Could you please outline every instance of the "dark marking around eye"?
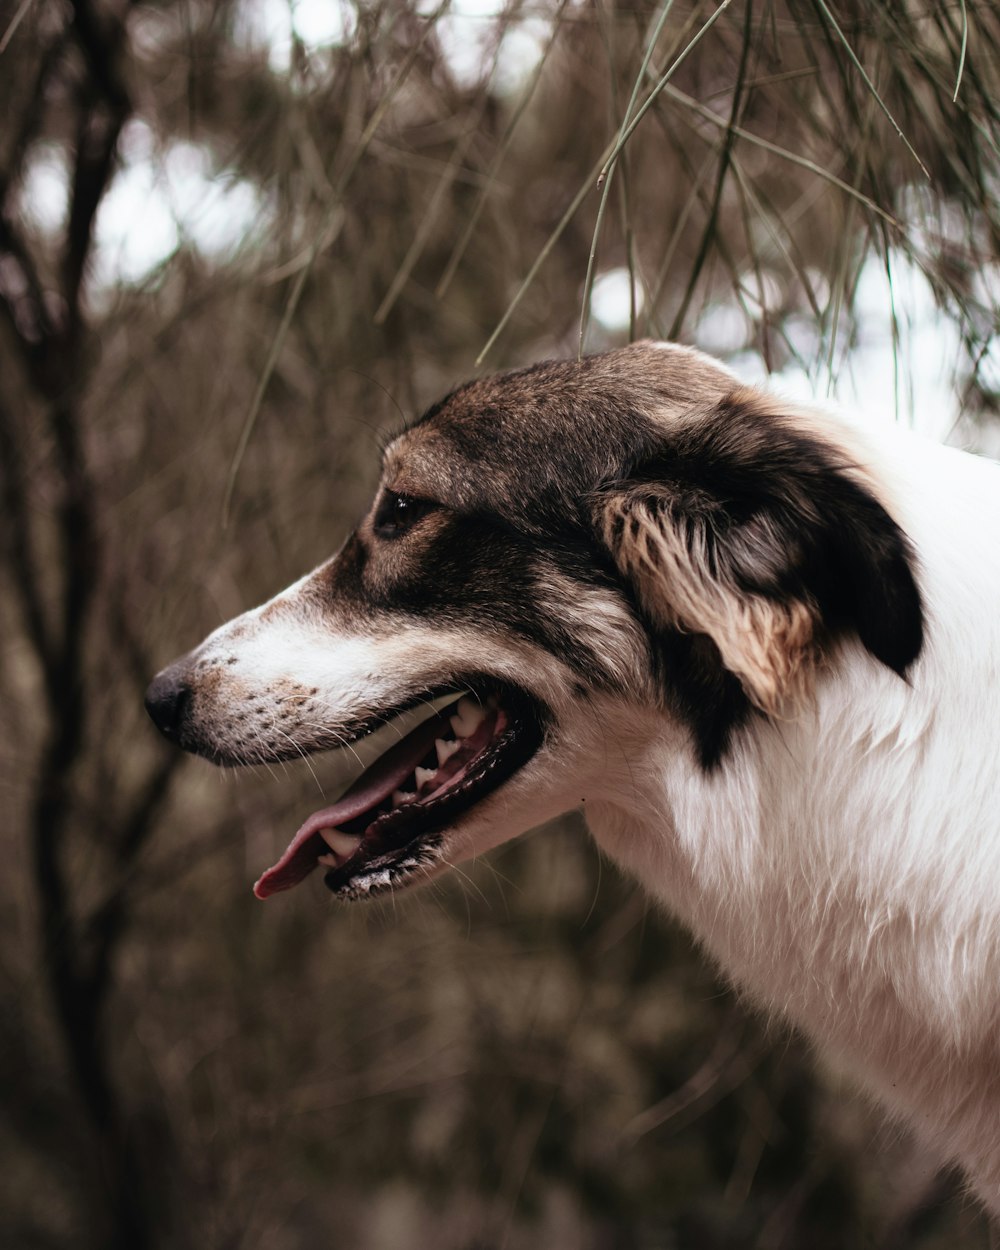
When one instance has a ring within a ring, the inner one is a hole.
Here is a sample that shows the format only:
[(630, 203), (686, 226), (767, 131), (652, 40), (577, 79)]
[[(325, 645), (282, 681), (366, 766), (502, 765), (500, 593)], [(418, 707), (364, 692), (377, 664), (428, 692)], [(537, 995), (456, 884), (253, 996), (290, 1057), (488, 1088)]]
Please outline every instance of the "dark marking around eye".
[(402, 536), (416, 523), (437, 506), (431, 501), (389, 491), (385, 491), (379, 503), (373, 522), (374, 533), (381, 539), (394, 539)]

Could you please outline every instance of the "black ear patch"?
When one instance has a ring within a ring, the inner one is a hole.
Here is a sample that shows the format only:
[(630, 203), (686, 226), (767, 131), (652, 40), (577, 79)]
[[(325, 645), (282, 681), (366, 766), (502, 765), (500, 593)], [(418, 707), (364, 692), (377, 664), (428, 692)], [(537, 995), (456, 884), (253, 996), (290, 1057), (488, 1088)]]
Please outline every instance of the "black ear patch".
[(820, 601), (830, 625), (839, 628), (854, 629), (870, 654), (903, 677), (922, 650), (924, 617), (921, 598), (913, 572), (914, 559), (905, 535), (875, 499), (849, 480), (841, 490), (841, 504), (848, 520), (842, 529), (834, 528), (830, 536), (829, 564), (822, 585), (824, 594)]
[(598, 496), (595, 509), (598, 532), (620, 575), (626, 580), (660, 652), (664, 683), (675, 707), (690, 726), (707, 767), (721, 759), (734, 727), (756, 709), (778, 715), (808, 691), (817, 658), (839, 637), (854, 633), (874, 657), (902, 676), (921, 652), (924, 614), (907, 539), (848, 456), (803, 421), (770, 409), (766, 398), (739, 389), (702, 416), (692, 417), (664, 436), (662, 450)]

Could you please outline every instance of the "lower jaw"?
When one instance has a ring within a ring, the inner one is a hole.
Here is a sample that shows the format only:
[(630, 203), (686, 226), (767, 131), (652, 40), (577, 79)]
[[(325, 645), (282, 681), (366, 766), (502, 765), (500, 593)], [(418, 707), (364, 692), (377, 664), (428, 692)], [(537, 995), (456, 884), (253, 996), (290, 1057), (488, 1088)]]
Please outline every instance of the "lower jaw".
[[(532, 758), (542, 744), (545, 730), (544, 716), (538, 704), (525, 698), (509, 709), (510, 723), (490, 754), (478, 760), (457, 792), (447, 794), (427, 805), (413, 804), (382, 817), (367, 828), (356, 852), (342, 864), (325, 872), (324, 883), (337, 898), (347, 901), (368, 898), (425, 880), (443, 863), (449, 830), (461, 817), (489, 799)], [(485, 782), (490, 787), (467, 803), (463, 792), (478, 790)], [(413, 831), (416, 820), (422, 827)]]
[(365, 900), (428, 880), (436, 868), (443, 864), (445, 836), (443, 832), (419, 836), (409, 845), (400, 851), (373, 858), (352, 871), (349, 863), (326, 872), (323, 879), (325, 885), (338, 900), (348, 902)]

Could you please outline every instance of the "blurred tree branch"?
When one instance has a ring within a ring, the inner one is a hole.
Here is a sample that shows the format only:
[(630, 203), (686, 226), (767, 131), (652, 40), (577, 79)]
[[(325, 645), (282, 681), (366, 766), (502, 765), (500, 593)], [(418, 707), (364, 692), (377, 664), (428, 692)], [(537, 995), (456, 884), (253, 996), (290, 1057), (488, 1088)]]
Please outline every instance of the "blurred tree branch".
[[(70, 28), (54, 33), (41, 56), (30, 100), (0, 184), (0, 304), (42, 420), (40, 428), (29, 428), (30, 418), (15, 419), (10, 399), (0, 405), (0, 490), (8, 520), (7, 545), (26, 630), (43, 678), (47, 725), (40, 749), (30, 825), (42, 946), (51, 997), (80, 1097), (93, 1126), (108, 1203), (98, 1197), (94, 1210), (110, 1219), (95, 1225), (96, 1244), (139, 1250), (149, 1242), (142, 1188), (103, 1026), (113, 962), (127, 920), (129, 871), (150, 833), (177, 765), (172, 758), (155, 766), (137, 785), (127, 811), (106, 832), (117, 860), (116, 886), (91, 917), (79, 916), (65, 865), (66, 839), (75, 829), (74, 774), (84, 753), (88, 731), (101, 732), (88, 721), (88, 685), (99, 676), (88, 668), (87, 651), (102, 568), (101, 540), (96, 518), (99, 491), (86, 451), (85, 408), (88, 363), (83, 285), (93, 244), (96, 213), (114, 175), (117, 144), (132, 107), (121, 69), (125, 14), (74, 0)], [(49, 286), (13, 203), (26, 153), (44, 122), (45, 99), (55, 79), (71, 98), (75, 155), (58, 287)], [(47, 509), (35, 507), (31, 497), (40, 487), (28, 473), (26, 447), (41, 445)], [(46, 542), (57, 544), (57, 560), (45, 562), (40, 555)]]

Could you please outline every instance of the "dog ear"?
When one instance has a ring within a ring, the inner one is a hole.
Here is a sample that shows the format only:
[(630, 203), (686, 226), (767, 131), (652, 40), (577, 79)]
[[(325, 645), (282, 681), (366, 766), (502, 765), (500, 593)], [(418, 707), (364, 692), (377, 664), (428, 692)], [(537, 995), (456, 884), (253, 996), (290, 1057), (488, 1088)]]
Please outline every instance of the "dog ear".
[(922, 611), (906, 537), (858, 474), (821, 438), (748, 402), (741, 393), (675, 435), (672, 446), (598, 497), (595, 517), (600, 538), (644, 613), (659, 628), (709, 637), (726, 669), (738, 678), (749, 700), (765, 712), (778, 714), (808, 693), (812, 669), (826, 641), (852, 631), (878, 660), (903, 676), (922, 646)]

